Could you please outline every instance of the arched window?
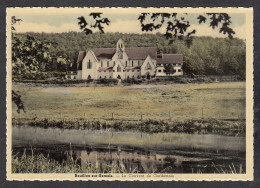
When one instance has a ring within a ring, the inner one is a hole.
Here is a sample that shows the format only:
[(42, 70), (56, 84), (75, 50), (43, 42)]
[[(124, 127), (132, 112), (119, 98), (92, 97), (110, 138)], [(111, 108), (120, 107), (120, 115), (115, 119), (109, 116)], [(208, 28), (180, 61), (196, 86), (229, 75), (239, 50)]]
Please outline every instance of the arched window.
[(117, 71), (117, 72), (121, 72), (121, 68), (118, 64)]
[(146, 67), (147, 70), (152, 69), (152, 68), (149, 62), (148, 63)]
[(91, 69), (92, 67), (92, 62), (89, 60), (87, 64), (87, 69)]

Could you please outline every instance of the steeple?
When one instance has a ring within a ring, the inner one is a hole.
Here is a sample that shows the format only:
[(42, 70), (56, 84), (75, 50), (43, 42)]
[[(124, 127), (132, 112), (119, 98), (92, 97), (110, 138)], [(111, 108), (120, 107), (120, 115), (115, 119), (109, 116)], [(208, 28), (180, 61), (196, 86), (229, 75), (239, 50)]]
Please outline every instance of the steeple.
[(117, 43), (116, 46), (117, 52), (120, 51), (125, 51), (125, 46), (123, 40), (120, 38)]

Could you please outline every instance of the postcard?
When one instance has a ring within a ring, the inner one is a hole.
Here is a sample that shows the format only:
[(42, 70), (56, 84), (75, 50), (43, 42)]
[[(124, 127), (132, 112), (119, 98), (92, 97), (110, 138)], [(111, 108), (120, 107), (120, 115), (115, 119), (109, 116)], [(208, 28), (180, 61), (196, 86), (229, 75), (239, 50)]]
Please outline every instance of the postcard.
[(36, 180), (45, 181), (52, 180), (91, 181), (180, 181), (226, 181), (248, 181), (253, 180), (253, 51), (253, 8), (140, 8), (127, 8), (113, 7), (109, 8), (31, 7), (7, 7), (7, 68), (7, 159), (7, 180)]

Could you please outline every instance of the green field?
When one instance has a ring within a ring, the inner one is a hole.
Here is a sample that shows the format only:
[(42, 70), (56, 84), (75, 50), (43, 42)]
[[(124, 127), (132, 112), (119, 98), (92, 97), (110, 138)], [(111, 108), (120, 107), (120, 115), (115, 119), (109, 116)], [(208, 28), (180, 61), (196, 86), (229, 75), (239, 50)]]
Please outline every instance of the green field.
[(34, 118), (41, 119), (45, 118), (59, 120), (63, 119), (67, 120), (82, 119), (88, 120), (99, 119), (111, 119), (113, 112), (113, 118), (120, 120), (139, 120), (142, 112), (142, 119), (166, 120), (170, 119), (178, 121), (193, 119), (210, 118), (218, 119), (233, 118), (245, 118), (245, 82), (229, 82), (227, 83), (188, 84), (154, 85), (134, 85), (130, 86), (96, 87), (83, 87), (37, 86), (26, 84), (17, 84), (13, 85), (13, 90), (18, 91), (21, 95), (25, 105), (26, 113), (22, 112), (19, 115), (16, 111), (16, 107), (13, 103), (13, 118), (23, 118), (30, 119)]

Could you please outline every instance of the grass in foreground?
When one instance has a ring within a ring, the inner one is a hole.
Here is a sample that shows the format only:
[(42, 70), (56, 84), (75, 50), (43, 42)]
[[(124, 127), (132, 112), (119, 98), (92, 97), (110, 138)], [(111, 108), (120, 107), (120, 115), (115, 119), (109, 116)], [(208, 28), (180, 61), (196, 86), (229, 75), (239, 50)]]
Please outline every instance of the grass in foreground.
[(18, 153), (12, 155), (12, 173), (127, 173), (127, 170), (125, 168), (116, 166), (117, 165), (111, 166), (106, 166), (105, 168), (101, 169), (91, 164), (86, 164), (88, 165), (82, 166), (80, 165), (78, 160), (74, 160), (72, 156), (71, 155), (67, 156), (67, 160), (66, 160), (61, 163), (55, 160), (50, 158), (49, 155), (45, 156), (42, 153), (34, 155), (32, 149), (32, 153), (33, 154), (29, 155), (24, 152), (20, 157)]
[[(78, 160), (74, 160), (71, 153), (67, 156), (67, 160), (66, 160), (61, 163), (55, 160), (50, 158), (49, 155), (45, 156), (41, 153), (34, 155), (31, 149), (31, 155), (26, 153), (25, 149), (24, 152), (20, 157), (18, 153), (13, 153), (12, 158), (12, 173), (140, 173), (137, 169), (130, 170), (126, 168), (120, 161), (120, 165), (106, 166), (101, 168), (96, 166), (92, 164), (88, 164), (83, 166), (80, 165)], [(240, 174), (245, 173), (242, 164), (234, 165), (234, 163), (230, 162), (224, 165), (218, 165), (212, 162), (207, 165), (198, 165), (199, 167), (190, 166), (190, 172), (184, 172), (187, 173), (195, 173), (200, 174), (207, 173), (230, 174)], [(162, 170), (157, 172), (152, 173), (174, 173), (174, 169), (177, 169), (173, 164), (168, 166)]]
[(42, 87), (26, 84), (13, 84), (13, 90), (21, 94), (26, 109), (26, 113), (17, 114), (15, 105), (13, 106), (12, 117), (17, 118), (23, 118), (32, 119), (32, 118), (56, 120), (76, 120), (80, 119), (89, 120), (111, 119), (113, 114), (113, 119), (135, 121), (140, 119), (142, 114), (143, 120), (149, 119), (158, 120), (165, 120), (170, 119), (181, 121), (191, 119), (212, 118), (212, 119), (241, 118), (245, 118), (245, 82), (231, 82), (227, 83), (191, 84), (153, 85), (135, 85), (123, 87), (118, 86), (112, 87), (74, 87), (46, 86)]

